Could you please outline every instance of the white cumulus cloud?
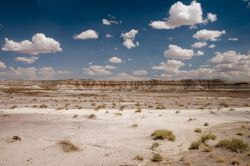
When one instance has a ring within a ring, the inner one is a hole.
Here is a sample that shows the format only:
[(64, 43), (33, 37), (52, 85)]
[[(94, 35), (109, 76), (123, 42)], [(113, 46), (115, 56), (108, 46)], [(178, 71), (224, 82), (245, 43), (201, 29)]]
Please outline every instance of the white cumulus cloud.
[(107, 38), (111, 38), (114, 37), (110, 34), (105, 34), (105, 37)]
[(82, 32), (79, 34), (72, 37), (75, 39), (79, 39), (83, 40), (92, 39), (98, 39), (99, 37), (96, 31), (91, 29), (87, 30), (83, 32)]
[(207, 18), (209, 21), (213, 22), (217, 21), (217, 15), (216, 14), (208, 13)]
[(212, 44), (207, 47), (211, 48), (215, 48), (217, 46), (213, 44)]
[(179, 1), (174, 4), (171, 7), (169, 11), (169, 16), (167, 19), (167, 20), (158, 21), (154, 21), (149, 24), (152, 28), (159, 29), (174, 29), (178, 27), (186, 25), (189, 26), (193, 27), (197, 24), (206, 23), (204, 22), (211, 21), (216, 21), (217, 18), (216, 15), (209, 13), (207, 19), (203, 19), (203, 14), (201, 6), (201, 4), (195, 1), (192, 1), (190, 5), (186, 5)]
[(52, 38), (46, 37), (45, 34), (39, 33), (38, 33), (33, 36), (31, 41), (27, 40), (22, 41), (20, 42), (16, 42), (7, 38), (5, 38), (5, 43), (2, 48), (3, 51), (13, 51), (18, 53), (22, 53), (26, 54), (35, 55), (43, 53), (49, 53), (53, 52), (62, 51), (62, 48), (60, 47), (60, 43)]
[(192, 44), (192, 47), (195, 48), (201, 48), (206, 46), (208, 44), (205, 42), (196, 42)]
[(111, 57), (110, 59), (109, 57), (109, 62), (114, 63), (121, 63), (122, 61), (120, 58), (116, 57)]
[(198, 50), (195, 54), (195, 56), (200, 56), (204, 55), (204, 52)]
[(38, 57), (29, 57), (31, 58), (23, 57), (17, 57), (16, 56), (15, 61), (22, 62), (27, 64), (31, 64), (35, 62), (37, 59), (38, 61)]
[(195, 38), (201, 40), (217, 41), (219, 37), (220, 37), (227, 32), (225, 30), (221, 31), (215, 30), (210, 30), (202, 29), (204, 30), (200, 30), (196, 32), (193, 36)]
[(135, 72), (134, 70), (132, 74), (136, 76), (143, 76), (148, 74), (147, 71), (143, 70), (135, 70)]
[(228, 38), (229, 41), (238, 41), (240, 39), (236, 38)]
[(102, 19), (102, 23), (105, 25), (119, 24), (119, 22), (115, 20)]
[(122, 33), (121, 36), (123, 39), (124, 40), (123, 43), (124, 46), (129, 49), (139, 46), (139, 42), (134, 41), (137, 33), (138, 33), (138, 30), (133, 29), (131, 30), (130, 31), (126, 33)]
[(5, 63), (1, 61), (0, 62), (0, 69), (5, 69), (6, 67)]
[(169, 45), (167, 50), (164, 51), (165, 58), (166, 57), (174, 59), (191, 59), (194, 55), (194, 53), (192, 49), (184, 49), (176, 45)]
[(94, 76), (95, 75), (109, 75), (113, 73), (110, 71), (116, 68), (113, 66), (108, 65), (104, 66), (94, 65), (92, 65), (87, 68), (83, 68), (83, 70), (85, 73), (86, 74)]
[(153, 66), (152, 69), (156, 70), (160, 70), (165, 72), (166, 73), (177, 73), (179, 72), (181, 67), (185, 65), (183, 62), (176, 60), (167, 60), (166, 62), (162, 62), (161, 64), (157, 66)]

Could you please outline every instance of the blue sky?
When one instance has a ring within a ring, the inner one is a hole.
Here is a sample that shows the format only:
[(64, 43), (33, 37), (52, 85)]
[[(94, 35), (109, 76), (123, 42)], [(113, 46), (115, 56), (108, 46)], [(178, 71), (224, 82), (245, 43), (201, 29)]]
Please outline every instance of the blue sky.
[[(250, 1), (244, 0), (202, 0), (193, 1), (189, 0), (176, 1), (172, 0), (128, 0), (124, 1), (110, 0), (8, 0), (2, 0), (0, 7), (0, 38), (1, 42), (0, 61), (0, 79), (60, 79), (79, 78), (86, 79), (90, 78), (97, 79), (149, 79), (153, 78), (160, 79), (208, 79), (249, 80), (250, 74), (250, 32)], [(32, 43), (32, 37), (42, 33), (41, 40), (45, 43), (22, 45), (21, 41), (28, 40)], [(198, 48), (191, 45), (198, 42), (202, 43), (206, 46)], [(103, 19), (107, 20), (110, 25), (105, 25)], [(89, 34), (90, 30), (96, 33), (97, 37), (93, 34)], [(193, 35), (201, 31), (196, 39)], [(217, 37), (213, 38), (214, 33), (220, 33)], [(158, 21), (162, 26), (152, 23)], [(211, 13), (211, 17), (209, 19), (207, 13)], [(107, 38), (106, 33), (113, 37)], [(169, 12), (172, 7), (172, 17)], [(47, 38), (53, 40), (48, 43)], [(197, 56), (198, 51), (203, 54)], [(87, 34), (88, 38), (82, 37)], [(77, 35), (81, 36), (75, 40)]]

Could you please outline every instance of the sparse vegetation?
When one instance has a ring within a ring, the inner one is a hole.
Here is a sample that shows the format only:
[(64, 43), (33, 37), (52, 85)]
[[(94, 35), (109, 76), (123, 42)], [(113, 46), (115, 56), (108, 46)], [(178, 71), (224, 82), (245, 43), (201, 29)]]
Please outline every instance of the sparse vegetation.
[(155, 142), (151, 145), (150, 149), (152, 150), (156, 150), (156, 148), (157, 148), (161, 145), (157, 142)]
[(203, 124), (205, 125), (203, 126), (208, 126), (210, 124), (207, 122)]
[(140, 103), (138, 101), (135, 105), (136, 107), (140, 107)]
[(41, 107), (39, 108), (47, 108), (49, 107), (45, 104), (43, 104), (39, 106)]
[(192, 150), (199, 149), (199, 147), (201, 143), (200, 141), (195, 141), (193, 142), (192, 142), (189, 148), (189, 150)]
[(225, 161), (225, 160), (224, 156), (221, 156), (217, 158), (216, 162), (219, 163), (224, 163)]
[(223, 103), (218, 104), (222, 107), (224, 107), (228, 108), (229, 106), (229, 105), (223, 102)]
[(157, 104), (156, 109), (162, 110), (167, 108), (163, 105), (158, 105)]
[(207, 140), (215, 140), (216, 138), (217, 137), (213, 134), (209, 133), (210, 134), (202, 135), (201, 138), (201, 142), (205, 143)]
[(95, 109), (95, 111), (97, 111), (106, 107), (106, 104), (101, 104), (103, 105), (98, 105)]
[(241, 132), (237, 132), (236, 135), (241, 136), (243, 136), (243, 133)]
[(196, 118), (190, 118), (187, 120), (188, 122), (196, 120)]
[(17, 136), (14, 136), (9, 139), (8, 140), (9, 143), (12, 143), (17, 141), (21, 141), (21, 137)]
[(202, 131), (200, 128), (196, 128), (195, 130), (194, 128), (194, 132), (199, 133), (203, 132)]
[(134, 160), (141, 161), (143, 161), (145, 159), (141, 156), (138, 155), (134, 157)]
[(216, 147), (225, 148), (230, 150), (234, 152), (241, 152), (246, 151), (249, 147), (247, 143), (242, 140), (238, 139), (234, 139), (230, 140), (224, 139), (225, 140), (221, 140), (217, 143)]
[(116, 103), (113, 102), (112, 104), (112, 108), (115, 108), (116, 107)]
[(59, 141), (58, 143), (62, 148), (64, 152), (75, 152), (80, 150), (78, 146), (74, 145), (74, 144), (67, 140), (61, 140), (63, 141)]
[(141, 113), (141, 108), (137, 108), (135, 111), (135, 113)]
[(10, 109), (14, 109), (18, 107), (15, 105), (11, 107), (10, 108)]
[(126, 106), (125, 105), (121, 105), (120, 107), (120, 111), (123, 111), (124, 110)]
[(139, 127), (138, 126), (137, 124), (134, 124), (130, 127), (135, 128)]
[(152, 162), (160, 162), (164, 159), (163, 158), (160, 154), (157, 153), (153, 154), (153, 155), (151, 159)]
[(122, 113), (114, 113), (116, 117), (117, 116), (122, 116)]
[(232, 165), (240, 165), (240, 164), (239, 160), (235, 157), (233, 159), (232, 157), (231, 164)]
[(90, 114), (88, 117), (88, 119), (96, 119), (98, 117), (94, 114)]
[(171, 141), (175, 141), (176, 137), (173, 133), (172, 131), (168, 130), (156, 130), (150, 135), (152, 136), (154, 140), (158, 140), (158, 139), (160, 140), (167, 139)]

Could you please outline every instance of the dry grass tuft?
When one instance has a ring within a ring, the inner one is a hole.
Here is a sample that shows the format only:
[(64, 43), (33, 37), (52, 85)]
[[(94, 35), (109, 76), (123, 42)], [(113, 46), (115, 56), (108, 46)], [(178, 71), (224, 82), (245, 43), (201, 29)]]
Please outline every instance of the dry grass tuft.
[(201, 138), (201, 142), (205, 143), (207, 140), (215, 140), (216, 138), (217, 137), (213, 134), (209, 133), (210, 134), (202, 135)]
[(137, 128), (138, 126), (138, 124), (134, 124), (130, 126), (133, 128)]
[(163, 158), (160, 154), (157, 153), (153, 154), (153, 155), (151, 159), (152, 162), (160, 162), (164, 159)]
[(45, 104), (43, 104), (39, 106), (41, 107), (39, 108), (47, 108), (49, 107)]
[(152, 150), (156, 150), (160, 145), (158, 142), (154, 142), (151, 146), (150, 149)]
[(94, 114), (90, 114), (88, 117), (88, 119), (96, 119), (98, 117)]
[(203, 124), (205, 125), (203, 126), (208, 126), (210, 124), (207, 122)]
[(199, 133), (203, 132), (202, 131), (200, 128), (196, 128), (195, 130), (194, 128), (194, 132)]
[(249, 147), (247, 143), (242, 140), (238, 139), (226, 140), (225, 138), (224, 140), (220, 140), (217, 144), (216, 147), (225, 148), (231, 150), (233, 152), (243, 152), (249, 149)]
[(201, 143), (200, 141), (195, 141), (193, 142), (192, 142), (189, 148), (189, 150), (192, 150), (199, 149), (199, 147)]
[(171, 141), (175, 141), (176, 140), (176, 136), (174, 135), (172, 131), (168, 130), (156, 130), (150, 135), (152, 136), (154, 140), (160, 140), (167, 139)]
[(225, 161), (225, 160), (224, 156), (221, 156), (217, 158), (216, 162), (219, 163), (224, 163)]
[(6, 141), (9, 143), (12, 143), (17, 141), (21, 141), (22, 140), (21, 137), (17, 136), (14, 136), (10, 138)]
[(145, 159), (141, 156), (138, 155), (134, 157), (134, 160), (141, 161), (143, 161)]
[(74, 145), (74, 144), (67, 140), (61, 140), (63, 141), (59, 141), (58, 143), (62, 148), (64, 152), (75, 152), (80, 150), (78, 146)]

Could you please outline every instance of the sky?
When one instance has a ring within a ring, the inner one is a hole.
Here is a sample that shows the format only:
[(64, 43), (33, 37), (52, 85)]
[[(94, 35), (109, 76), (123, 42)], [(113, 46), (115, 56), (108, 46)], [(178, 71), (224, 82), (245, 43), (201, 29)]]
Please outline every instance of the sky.
[(0, 79), (80, 79), (140, 80), (151, 79), (173, 80), (192, 79), (220, 79), (238, 81), (250, 81), (250, 0), (183, 0), (179, 1), (171, 0), (96, 0), (2, 0), (0, 7), (0, 38), (1, 42), (0, 59)]

